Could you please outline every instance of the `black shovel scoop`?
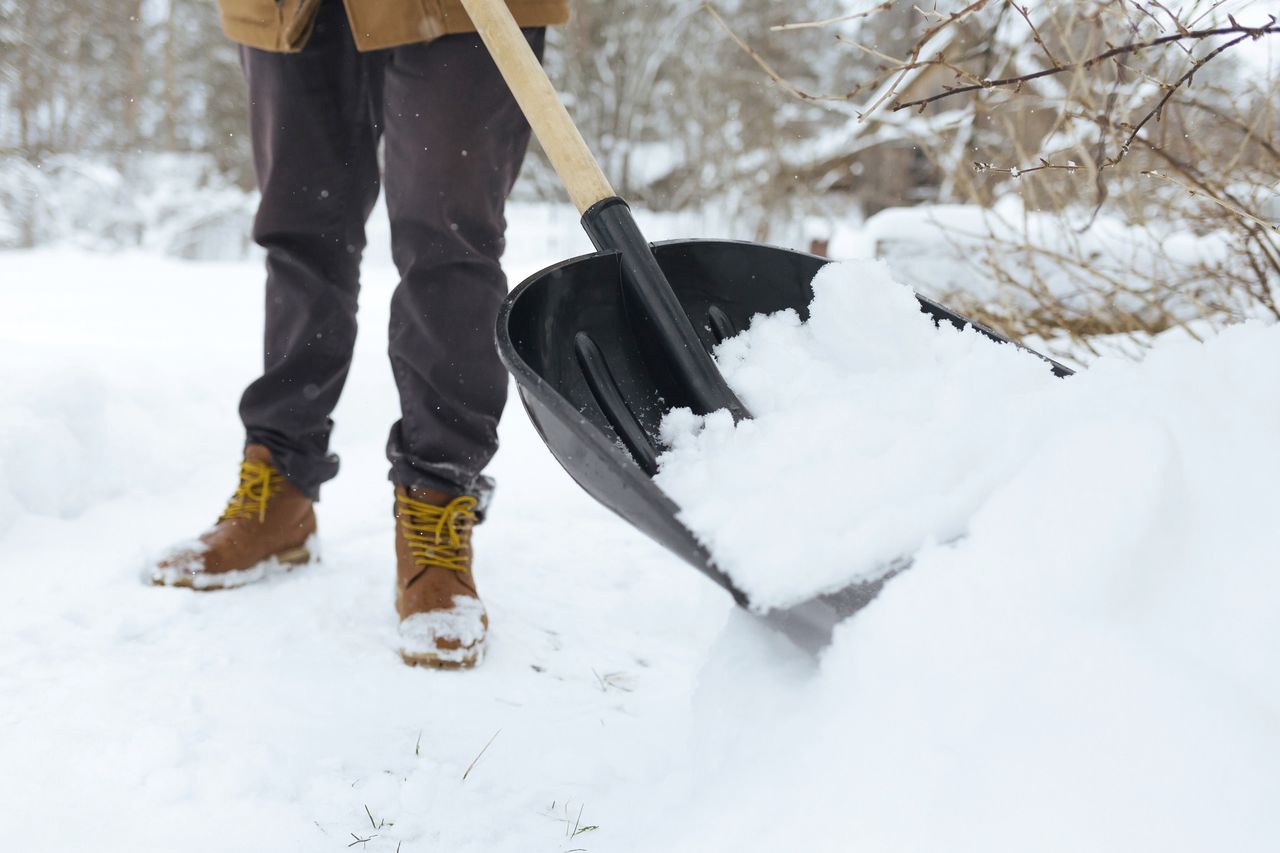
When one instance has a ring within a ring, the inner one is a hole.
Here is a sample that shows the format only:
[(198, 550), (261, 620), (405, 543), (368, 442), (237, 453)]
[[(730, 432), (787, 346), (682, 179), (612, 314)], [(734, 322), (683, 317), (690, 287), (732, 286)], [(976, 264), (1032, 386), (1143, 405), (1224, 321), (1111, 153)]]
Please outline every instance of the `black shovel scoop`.
[[(565, 261), (536, 274), (517, 287), (504, 303), (496, 328), (501, 358), (517, 382), (522, 401), (545, 443), (567, 472), (599, 502), (694, 566), (729, 592), (737, 602), (812, 651), (828, 645), (834, 625), (871, 601), (888, 578), (911, 563), (905, 556), (887, 567), (879, 580), (859, 583), (786, 609), (758, 609), (715, 564), (712, 555), (678, 519), (679, 507), (651, 481), (662, 449), (658, 428), (665, 411), (685, 406), (700, 414), (727, 408), (737, 420), (751, 415), (724, 381), (709, 353), (714, 345), (746, 329), (752, 316), (790, 308), (807, 320), (811, 279), (827, 260), (808, 254), (746, 242), (699, 240), (647, 243), (623, 200), (616, 196), (566, 111), (503, 0), (461, 0), (582, 216), (582, 225), (599, 252)], [(918, 296), (923, 312), (959, 326), (975, 324), (931, 301)], [(1051, 367), (1061, 376), (1071, 372), (1055, 362)], [(976, 328), (996, 340), (1006, 340), (988, 329)]]

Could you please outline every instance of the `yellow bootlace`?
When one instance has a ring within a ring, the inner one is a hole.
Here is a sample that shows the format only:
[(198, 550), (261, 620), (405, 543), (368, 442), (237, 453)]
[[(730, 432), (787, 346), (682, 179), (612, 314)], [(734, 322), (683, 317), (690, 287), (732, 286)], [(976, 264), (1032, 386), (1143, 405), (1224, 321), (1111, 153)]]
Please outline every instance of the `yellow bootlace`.
[(239, 485), (219, 520), (256, 517), (260, 523), (264, 521), (268, 503), (271, 497), (280, 490), (284, 482), (284, 477), (269, 463), (245, 460), (241, 464)]
[(458, 496), (442, 507), (413, 499), (406, 495), (396, 495), (399, 520), (415, 565), (422, 568), (437, 567), (459, 572), (470, 571), (470, 541), (472, 529), (477, 520), (475, 512), (478, 502), (473, 496)]

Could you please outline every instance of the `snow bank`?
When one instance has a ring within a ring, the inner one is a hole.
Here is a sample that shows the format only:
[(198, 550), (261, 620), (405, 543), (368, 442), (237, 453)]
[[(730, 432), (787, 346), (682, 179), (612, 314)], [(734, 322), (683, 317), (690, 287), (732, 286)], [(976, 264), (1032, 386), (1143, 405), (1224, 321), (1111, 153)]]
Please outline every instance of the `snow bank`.
[(0, 157), (0, 249), (41, 245), (71, 247), (96, 251), (139, 248), (186, 259), (240, 259), (250, 252), (249, 230), (256, 202), (254, 195), (232, 184), (219, 170), (211, 157), (193, 154), (143, 154), (112, 159), (66, 155), (52, 156), (34, 165), (19, 157)]
[[(869, 218), (857, 235), (862, 241), (845, 237), (835, 243), (849, 257), (873, 256), (884, 258), (897, 279), (942, 302), (961, 293), (988, 307), (999, 306), (1014, 314), (1035, 309), (1049, 296), (1056, 300), (1064, 311), (1086, 316), (1109, 299), (1135, 315), (1150, 311), (1153, 288), (1161, 306), (1188, 322), (1205, 317), (1205, 307), (1195, 297), (1196, 288), (1204, 284), (1205, 269), (1231, 269), (1235, 262), (1227, 236), (1217, 231), (1199, 235), (1158, 222), (1136, 225), (1114, 216), (1098, 215), (1087, 230), (1065, 227), (1060, 216), (1026, 209), (1018, 196), (1007, 196), (988, 209), (976, 205), (938, 204), (886, 209)], [(1000, 282), (990, 269), (992, 259), (1032, 286), (1027, 289)], [(1183, 295), (1163, 291), (1169, 283), (1185, 284)], [(1122, 282), (1125, 288), (1109, 287), (1097, 290), (1107, 280)], [(1077, 267), (1072, 258), (1082, 258), (1087, 267)], [(1080, 226), (1090, 217), (1082, 213)]]
[[(259, 195), (235, 185), (208, 155), (148, 153), (113, 157), (57, 155), (32, 163), (21, 157), (0, 155), (0, 249), (33, 248), (103, 252), (135, 250), (189, 260), (232, 261), (259, 257), (260, 251), (251, 241), (250, 230)], [(508, 208), (508, 220), (519, 223), (528, 247), (549, 262), (592, 251), (573, 209), (558, 201), (564, 193), (557, 180), (538, 182), (546, 174), (530, 163)], [(671, 212), (634, 211), (650, 240), (698, 237), (751, 238), (751, 226), (710, 205), (695, 211)], [(391, 265), (385, 198), (380, 197), (366, 227), (365, 265)], [(790, 235), (801, 245), (804, 228)]]
[[(201, 461), (217, 421), (226, 419), (226, 396), (217, 392), (253, 374), (258, 359), (251, 351), (234, 361), (225, 355), (229, 346), (252, 346), (259, 338), (260, 321), (249, 312), (260, 309), (261, 272), (254, 266), (187, 263), (132, 252), (108, 256), (46, 250), (26, 253), (0, 253), (0, 277), (10, 300), (0, 328), (0, 389), (0, 536), (24, 518), (73, 520), (107, 502), (165, 491)], [(186, 414), (180, 425), (166, 419), (173, 411)], [(233, 453), (239, 443), (233, 438), (228, 446)]]
[(782, 602), (864, 573), (895, 544), (921, 542), (913, 568), (892, 580), (874, 604), (843, 625), (816, 672), (743, 616), (722, 638), (700, 680), (696, 808), (689, 808), (673, 849), (945, 851), (1269, 850), (1280, 836), (1280, 678), (1280, 576), (1274, 538), (1280, 470), (1280, 394), (1261, 375), (1280, 360), (1280, 327), (1255, 324), (1232, 328), (1205, 343), (1163, 340), (1141, 364), (1104, 359), (1084, 375), (1055, 381), (1031, 358), (968, 333), (933, 328), (878, 265), (827, 266), (815, 282), (814, 320), (765, 317), (717, 353), (726, 375), (759, 417), (735, 429), (723, 419), (674, 414), (666, 424), (675, 449), (663, 459), (662, 481), (732, 574), (763, 601)]

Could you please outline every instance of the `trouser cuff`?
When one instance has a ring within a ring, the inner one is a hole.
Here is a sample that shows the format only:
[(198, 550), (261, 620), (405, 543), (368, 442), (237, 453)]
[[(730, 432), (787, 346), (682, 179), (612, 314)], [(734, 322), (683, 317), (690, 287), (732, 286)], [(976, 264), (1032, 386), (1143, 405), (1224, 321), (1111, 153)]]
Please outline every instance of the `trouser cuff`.
[(271, 452), (273, 466), (301, 492), (312, 501), (319, 502), (320, 485), (336, 476), (339, 468), (339, 457), (329, 452), (319, 456), (302, 450), (273, 434), (250, 432), (246, 438), (246, 444), (261, 444)]

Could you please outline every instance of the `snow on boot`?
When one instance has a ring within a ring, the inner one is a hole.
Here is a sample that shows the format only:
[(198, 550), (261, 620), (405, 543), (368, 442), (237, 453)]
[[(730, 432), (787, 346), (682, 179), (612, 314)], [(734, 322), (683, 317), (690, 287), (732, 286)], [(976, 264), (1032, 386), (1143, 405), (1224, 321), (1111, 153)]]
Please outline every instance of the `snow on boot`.
[(399, 632), (402, 657), (407, 664), (446, 668), (470, 668), (483, 658), (488, 619), (471, 571), (472, 557), (471, 536), (476, 517), (477, 498), (466, 495), (455, 497), (433, 489), (395, 487), (397, 581), (396, 606), (400, 619)]
[(316, 521), (311, 500), (290, 483), (272, 464), (270, 452), (261, 445), (249, 444), (240, 471), (240, 484), (219, 520), (195, 541), (176, 546), (147, 569), (145, 578), (156, 585), (206, 590), (225, 589), (254, 583), (311, 561), (315, 546)]

